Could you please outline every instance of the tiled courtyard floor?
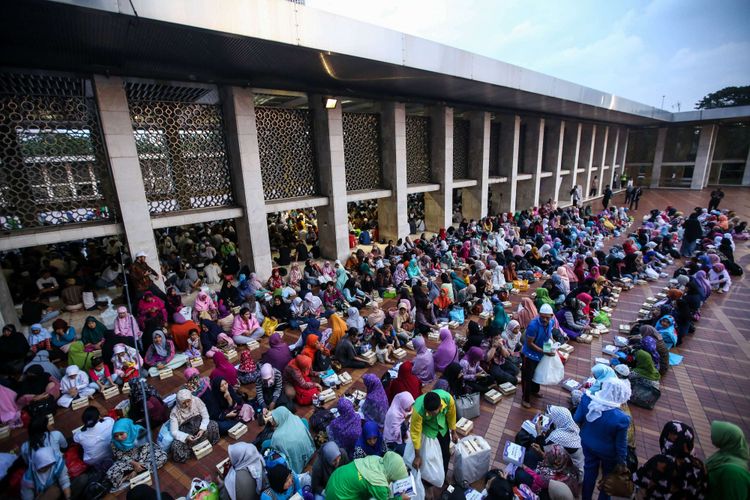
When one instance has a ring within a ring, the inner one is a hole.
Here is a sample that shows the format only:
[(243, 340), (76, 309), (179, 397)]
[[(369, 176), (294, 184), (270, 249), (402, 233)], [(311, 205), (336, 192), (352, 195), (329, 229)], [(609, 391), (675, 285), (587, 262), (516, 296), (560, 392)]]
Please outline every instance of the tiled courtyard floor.
[[(750, 436), (750, 288), (746, 278), (734, 278), (733, 290), (722, 296), (713, 295), (702, 311), (702, 316), (695, 333), (673, 352), (686, 356), (682, 364), (672, 368), (662, 381), (662, 397), (653, 411), (631, 408), (636, 425), (637, 454), (642, 463), (658, 451), (658, 437), (664, 423), (672, 419), (678, 419), (691, 424), (697, 432), (696, 452), (702, 459), (714, 452), (710, 440), (710, 422), (715, 419), (727, 420), (737, 424)], [(474, 421), (474, 433), (484, 436), (495, 449), (495, 465), (500, 465), (501, 453), (497, 451), (506, 440), (512, 439), (524, 421), (549, 404), (568, 406), (568, 392), (558, 387), (544, 387), (544, 398), (532, 401), (536, 408), (524, 409), (521, 405), (520, 390), (514, 397), (505, 399), (495, 406), (483, 401), (481, 416)], [(603, 343), (611, 343), (617, 325), (634, 319), (645, 298), (658, 292), (668, 279), (661, 280), (623, 293), (613, 315), (613, 332), (594, 341), (591, 345), (577, 344), (566, 366), (566, 376), (582, 380), (588, 376), (595, 357), (601, 356)], [(162, 489), (177, 497), (185, 494), (193, 477), (211, 477), (216, 473), (215, 464), (226, 458), (226, 449), (233, 439), (227, 438), (220, 441), (210, 456), (180, 465), (170, 462), (158, 472)], [(646, 190), (636, 216), (637, 220), (650, 209), (671, 205), (686, 213), (696, 206), (705, 206), (708, 200), (708, 191)], [(721, 206), (735, 211), (744, 220), (750, 219), (750, 188), (725, 189), (727, 194)], [(71, 430), (81, 425), (79, 411), (59, 411), (55, 417), (57, 428), (69, 436)], [(173, 393), (184, 380), (180, 372), (165, 381), (151, 381), (163, 395)], [(750, 244), (738, 240), (735, 257), (746, 273), (750, 271)], [(27, 438), (24, 430), (15, 430), (9, 439), (0, 442), (0, 451), (7, 451), (16, 447)], [(361, 378), (368, 370), (353, 371), (354, 384), (344, 389), (364, 388)], [(250, 431), (241, 439), (252, 440), (260, 429), (251, 422)], [(369, 370), (379, 375), (385, 372), (386, 366), (378, 365)], [(299, 411), (299, 416), (309, 416), (312, 412), (311, 407)], [(202, 370), (207, 376), (213, 363), (207, 361)], [(287, 332), (285, 339), (291, 342), (299, 334)], [(515, 309), (522, 296), (514, 295), (511, 300)], [(98, 398), (92, 403), (104, 409), (103, 400)], [(612, 204), (621, 203), (624, 195), (618, 194)], [(671, 275), (675, 265), (666, 270)]]

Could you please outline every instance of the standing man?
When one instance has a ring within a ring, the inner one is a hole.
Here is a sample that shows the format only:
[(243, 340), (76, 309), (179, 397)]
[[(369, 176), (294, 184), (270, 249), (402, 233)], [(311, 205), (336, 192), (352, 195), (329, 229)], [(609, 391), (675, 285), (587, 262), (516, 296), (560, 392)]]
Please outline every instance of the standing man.
[(537, 397), (542, 397), (539, 393), (540, 386), (532, 381), (537, 366), (544, 355), (556, 355), (554, 351), (547, 353), (544, 352), (544, 344), (550, 340), (552, 336), (552, 324), (551, 320), (554, 315), (552, 307), (548, 304), (544, 304), (539, 310), (539, 316), (533, 319), (529, 324), (526, 330), (526, 340), (523, 346), (522, 351), (523, 362), (522, 365), (522, 405), (525, 409), (531, 407), (530, 399), (532, 396)]
[(574, 186), (570, 193), (572, 197), (572, 206), (576, 207), (580, 203), (582, 196), (582, 189), (580, 185), (575, 185), (577, 186)]
[(626, 195), (625, 196), (624, 204), (629, 204), (632, 198), (632, 196), (634, 189), (633, 187), (629, 182), (625, 190)]
[(684, 231), (682, 244), (680, 250), (680, 254), (684, 257), (692, 257), (696, 247), (697, 240), (703, 236), (703, 231), (699, 220), (698, 219), (698, 212), (693, 212), (683, 224)]
[(136, 254), (136, 258), (130, 268), (130, 276), (135, 289), (134, 302), (139, 299), (145, 291), (151, 291), (162, 300), (166, 300), (166, 296), (162, 290), (156, 285), (152, 279), (160, 280), (160, 275), (146, 263), (146, 252), (140, 251)]
[(621, 189), (626, 186), (627, 181), (628, 179), (627, 174), (623, 171), (622, 175), (620, 177), (620, 183), (619, 188)]
[(604, 210), (607, 210), (608, 208), (609, 203), (613, 194), (613, 192), (609, 185), (606, 185), (604, 193), (602, 202)]
[[(443, 390), (436, 389), (417, 398), (414, 403), (410, 426), (410, 435), (414, 447), (415, 457), (411, 466), (416, 470), (420, 469), (423, 461), (421, 454), (423, 438), (437, 439), (440, 445), (442, 466), (443, 470), (447, 473), (450, 457), (450, 441), (457, 442), (458, 438), (456, 430), (456, 409), (455, 402), (451, 394)], [(426, 457), (430, 460), (436, 460), (437, 457)], [(442, 487), (442, 485), (433, 485), (437, 487)]]
[(720, 187), (710, 192), (710, 200), (708, 206), (708, 211), (710, 212), (714, 210), (718, 209), (719, 205), (725, 194)]
[(638, 206), (640, 198), (642, 194), (642, 188), (639, 186), (635, 186), (631, 195), (630, 205), (629, 206), (630, 210), (634, 210), (633, 209), (635, 205), (635, 210), (638, 210)]
[(589, 197), (593, 197), (596, 196), (598, 187), (598, 175), (595, 175), (593, 179), (592, 180), (589, 193)]

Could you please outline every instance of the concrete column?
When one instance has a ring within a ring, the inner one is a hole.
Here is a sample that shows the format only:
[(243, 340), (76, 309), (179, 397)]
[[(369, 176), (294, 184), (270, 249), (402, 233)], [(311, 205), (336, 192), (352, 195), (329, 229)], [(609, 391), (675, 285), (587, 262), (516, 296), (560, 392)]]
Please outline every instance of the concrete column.
[(742, 184), (744, 186), (750, 186), (750, 149), (749, 149), (744, 171), (743, 175)]
[[(144, 184), (136, 147), (125, 90), (121, 78), (94, 75), (94, 87), (104, 140), (111, 167), (113, 183), (118, 197), (121, 217), (131, 257), (142, 251), (146, 253), (149, 265), (160, 274), (157, 246), (155, 242)], [(156, 281), (157, 286), (164, 290), (164, 284), (161, 278)]]
[[(579, 162), (581, 150), (581, 141), (583, 126), (581, 123), (575, 125), (571, 144), (570, 142), (571, 147), (566, 144), (563, 150), (565, 157), (564, 169), (565, 168), (570, 170), (570, 182), (568, 186), (566, 186), (567, 190), (562, 196), (567, 200), (572, 202), (572, 198), (569, 194), (572, 189), (577, 185), (578, 174), (577, 170)], [(570, 155), (567, 151), (571, 151)]]
[(667, 127), (663, 127), (658, 130), (653, 163), (652, 168), (652, 174), (650, 187), (655, 188), (659, 186), (662, 165), (667, 133)]
[(691, 189), (700, 190), (706, 185), (710, 170), (713, 157), (713, 153), (718, 133), (718, 127), (715, 123), (701, 126), (698, 146), (693, 173), (691, 181)]
[(547, 131), (544, 147), (544, 152), (543, 171), (552, 173), (552, 177), (546, 177), (540, 181), (540, 185), (539, 204), (545, 204), (549, 198), (557, 202), (558, 198), (559, 188), (562, 180), (561, 176), (565, 126), (565, 122), (554, 120), (546, 120), (545, 127)]
[(452, 223), (453, 199), (453, 190), (452, 186), (453, 176), (453, 108), (442, 106), (436, 106), (431, 109), (431, 146), (432, 172), (433, 180), (441, 185), (439, 191), (425, 193), (425, 226), (428, 231), (438, 232), (440, 228), (448, 228)]
[(489, 166), (490, 124), (491, 117), (489, 112), (471, 112), (470, 118), (468, 177), (477, 181), (475, 186), (464, 189), (462, 195), (462, 210), (465, 218), (479, 220), (487, 215), (488, 196)]
[(525, 118), (527, 124), (525, 130), (524, 155), (524, 164), (522, 170), (523, 174), (531, 174), (533, 178), (526, 180), (519, 181), (521, 185), (516, 187), (518, 191), (517, 198), (517, 209), (523, 210), (530, 209), (534, 206), (538, 205), (539, 193), (539, 183), (541, 179), (543, 146), (544, 140), (544, 119), (536, 118)]
[(585, 168), (585, 174), (586, 182), (583, 188), (583, 196), (584, 200), (589, 198), (593, 172), (592, 170), (594, 165), (593, 161), (595, 156), (597, 136), (598, 129), (597, 125), (593, 125), (591, 131), (590, 148), (584, 152)]
[(323, 96), (311, 95), (309, 100), (313, 113), (314, 134), (321, 193), (328, 196), (328, 205), (317, 210), (321, 252), (323, 256), (333, 259), (345, 260), (349, 254), (348, 235), (348, 226), (347, 195), (343, 135), (342, 112), (341, 104), (332, 109), (326, 109), (323, 103)]
[(14, 324), (19, 330), (21, 326), (10, 290), (8, 286), (5, 274), (0, 267), (0, 328), (7, 324)]
[(497, 185), (496, 192), (499, 196), (498, 204), (501, 211), (505, 211), (514, 212), (516, 208), (516, 200), (517, 192), (516, 188), (518, 173), (521, 121), (520, 115), (504, 115), (499, 118), (501, 125), (501, 135), (499, 143), (499, 152), (500, 174), (502, 176), (507, 177), (507, 182)]
[(602, 194), (604, 182), (604, 176), (605, 172), (604, 167), (607, 162), (607, 150), (609, 137), (610, 127), (606, 126), (604, 129), (604, 136), (602, 146), (601, 158), (600, 167), (597, 172), (599, 179), (596, 196), (600, 196)]
[(582, 131), (579, 159), (579, 167), (584, 169), (582, 176), (578, 176), (576, 180), (578, 185), (581, 185), (582, 196), (584, 200), (588, 197), (590, 187), (591, 175), (591, 167), (592, 167), (596, 135), (596, 126), (591, 124), (590, 133), (586, 134), (586, 130)]
[(407, 204), (406, 144), (406, 118), (404, 103), (386, 102), (382, 104), (381, 121), (382, 152), (383, 170), (383, 183), (385, 188), (391, 190), (391, 196), (387, 198), (380, 198), (378, 205), (379, 231), (381, 239), (396, 239), (409, 235)]
[(617, 128), (615, 132), (614, 143), (612, 154), (609, 165), (610, 165), (610, 173), (608, 177), (608, 184), (611, 188), (615, 181), (617, 160), (618, 156), (618, 152), (620, 133), (620, 128)]
[(235, 220), (241, 258), (263, 279), (270, 276), (273, 264), (266, 220), (265, 206), (253, 95), (250, 89), (238, 87), (223, 87), (221, 91), (229, 154), (235, 200), (244, 210), (244, 216)]

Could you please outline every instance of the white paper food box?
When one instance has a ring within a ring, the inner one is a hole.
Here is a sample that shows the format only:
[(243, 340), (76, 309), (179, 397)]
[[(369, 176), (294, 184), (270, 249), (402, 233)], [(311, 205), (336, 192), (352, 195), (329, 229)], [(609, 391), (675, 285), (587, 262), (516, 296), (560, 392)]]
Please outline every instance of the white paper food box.
[(614, 356), (617, 352), (618, 348), (614, 345), (607, 345), (603, 347), (603, 353), (610, 356)]
[(71, 409), (75, 411), (76, 410), (87, 407), (89, 403), (88, 401), (88, 397), (79, 397), (75, 399), (74, 398), (71, 404)]
[(574, 390), (578, 389), (580, 387), (580, 383), (573, 379), (567, 379), (561, 384), (563, 388), (571, 392)]
[(602, 364), (609, 366), (610, 364), (610, 363), (609, 359), (600, 357), (596, 357), (595, 359), (595, 363)]

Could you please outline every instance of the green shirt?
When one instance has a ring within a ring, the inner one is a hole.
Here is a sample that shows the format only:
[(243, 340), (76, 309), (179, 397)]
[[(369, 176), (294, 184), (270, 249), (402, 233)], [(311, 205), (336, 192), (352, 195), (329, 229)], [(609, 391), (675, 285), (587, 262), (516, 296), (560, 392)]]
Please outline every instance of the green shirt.
[(443, 390), (438, 389), (431, 391), (436, 393), (440, 396), (442, 403), (441, 409), (437, 415), (430, 417), (428, 416), (424, 407), (424, 395), (419, 396), (415, 401), (412, 414), (410, 428), (410, 432), (414, 447), (418, 451), (421, 447), (422, 435), (432, 438), (436, 438), (440, 435), (443, 436), (450, 430), (455, 430), (456, 426), (456, 411), (455, 402), (451, 394)]
[(367, 482), (359, 472), (354, 461), (339, 467), (331, 475), (325, 489), (325, 496), (326, 500), (359, 500), (365, 498), (373, 498), (377, 500), (390, 500), (394, 498), (390, 494), (389, 488), (381, 486), (374, 486)]

